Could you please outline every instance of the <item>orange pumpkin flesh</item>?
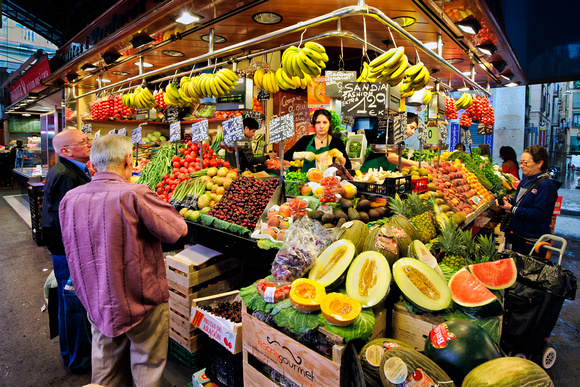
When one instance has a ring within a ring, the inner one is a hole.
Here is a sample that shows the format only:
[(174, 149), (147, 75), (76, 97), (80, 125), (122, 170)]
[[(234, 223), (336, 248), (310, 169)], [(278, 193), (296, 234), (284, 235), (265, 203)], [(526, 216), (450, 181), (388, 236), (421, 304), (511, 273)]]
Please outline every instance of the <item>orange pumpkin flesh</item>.
[(362, 308), (360, 302), (353, 298), (341, 293), (328, 293), (323, 299), (320, 305), (321, 310), (324, 317), (329, 324), (340, 326), (346, 326), (351, 324), (360, 315)]
[(317, 282), (306, 278), (300, 278), (293, 281), (289, 296), (291, 302), (294, 308), (302, 312), (313, 312), (320, 309), (320, 303), (326, 294), (324, 286)]

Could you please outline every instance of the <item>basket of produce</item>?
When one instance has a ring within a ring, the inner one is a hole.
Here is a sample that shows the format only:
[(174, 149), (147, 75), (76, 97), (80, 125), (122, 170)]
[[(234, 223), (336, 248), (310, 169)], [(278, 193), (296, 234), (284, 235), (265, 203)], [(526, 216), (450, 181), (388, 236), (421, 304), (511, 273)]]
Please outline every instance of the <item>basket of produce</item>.
[(379, 194), (389, 196), (395, 196), (395, 194), (400, 194), (409, 193), (412, 191), (411, 182), (411, 175), (403, 175), (399, 173), (390, 171), (385, 171), (381, 168), (377, 170), (371, 168), (364, 174), (357, 171), (356, 175), (351, 183), (356, 186), (359, 193), (368, 193)]
[(428, 178), (426, 177), (421, 177), (419, 178), (411, 179), (411, 190), (416, 193), (422, 193), (427, 191)]

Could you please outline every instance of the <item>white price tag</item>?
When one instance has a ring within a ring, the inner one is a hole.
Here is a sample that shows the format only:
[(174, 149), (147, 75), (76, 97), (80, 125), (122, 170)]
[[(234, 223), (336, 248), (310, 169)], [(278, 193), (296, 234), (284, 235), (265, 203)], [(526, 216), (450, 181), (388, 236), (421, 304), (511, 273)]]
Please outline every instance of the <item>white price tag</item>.
[(294, 113), (290, 113), (283, 116), (273, 119), (269, 121), (269, 129), (268, 136), (270, 144), (276, 143), (286, 139), (294, 137)]
[(127, 135), (126, 128), (122, 128), (118, 130), (117, 133), (118, 134), (124, 136), (126, 136)]
[(111, 130), (106, 134), (116, 134), (116, 130), (115, 129), (113, 129)]
[(132, 130), (132, 144), (136, 144), (140, 142), (142, 138), (142, 127), (140, 126)]
[(222, 122), (222, 125), (224, 137), (224, 142), (228, 145), (232, 145), (236, 141), (240, 140), (244, 138), (242, 116), (237, 116), (233, 118)]
[(178, 121), (171, 124), (170, 125), (170, 142), (175, 142), (180, 141), (181, 137), (181, 129), (180, 122)]
[(100, 134), (101, 130), (99, 129), (96, 133), (95, 131), (93, 142), (95, 142), (100, 136)]

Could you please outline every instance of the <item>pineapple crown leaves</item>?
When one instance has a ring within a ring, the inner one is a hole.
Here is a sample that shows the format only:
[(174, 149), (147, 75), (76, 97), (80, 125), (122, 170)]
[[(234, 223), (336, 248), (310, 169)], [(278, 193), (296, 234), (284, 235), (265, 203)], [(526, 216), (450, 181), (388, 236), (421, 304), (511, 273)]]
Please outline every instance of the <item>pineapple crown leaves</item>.
[(478, 249), (478, 253), (479, 257), (475, 260), (478, 263), (497, 260), (498, 258), (498, 253), (497, 249), (495, 245), (495, 240), (492, 235), (487, 236), (485, 235), (480, 235), (477, 237)]
[(417, 194), (413, 192), (404, 200), (397, 194), (393, 197), (389, 197), (388, 200), (389, 207), (392, 213), (405, 216), (406, 218), (410, 218), (417, 215), (427, 211), (428, 209), (422, 199)]
[(465, 247), (462, 243), (460, 231), (456, 223), (449, 219), (446, 224), (438, 238), (437, 247), (445, 253), (456, 254), (463, 256), (465, 256)]
[(477, 260), (479, 248), (472, 235), (471, 231), (467, 230), (460, 230), (459, 233), (461, 238), (461, 242), (465, 248), (463, 255), (467, 260), (468, 264), (472, 264), (476, 260)]

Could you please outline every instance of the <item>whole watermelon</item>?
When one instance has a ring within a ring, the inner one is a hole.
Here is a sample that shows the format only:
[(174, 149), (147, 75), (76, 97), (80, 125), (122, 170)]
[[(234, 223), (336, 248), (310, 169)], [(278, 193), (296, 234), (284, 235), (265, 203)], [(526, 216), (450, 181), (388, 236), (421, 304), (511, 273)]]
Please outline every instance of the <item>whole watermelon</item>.
[(462, 387), (518, 387), (522, 386), (537, 387), (553, 387), (554, 385), (548, 374), (539, 366), (530, 360), (514, 357), (501, 357), (484, 363), (478, 366), (469, 372), (463, 381)]
[(490, 360), (498, 358), (502, 356), (496, 344), (484, 329), (471, 322), (463, 320), (450, 320), (438, 325), (432, 329), (425, 344), (424, 354), (438, 365), (452, 378), (456, 385), (461, 385), (466, 375), (474, 368)]

